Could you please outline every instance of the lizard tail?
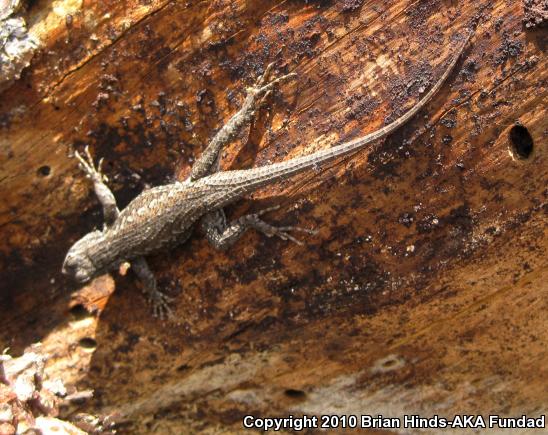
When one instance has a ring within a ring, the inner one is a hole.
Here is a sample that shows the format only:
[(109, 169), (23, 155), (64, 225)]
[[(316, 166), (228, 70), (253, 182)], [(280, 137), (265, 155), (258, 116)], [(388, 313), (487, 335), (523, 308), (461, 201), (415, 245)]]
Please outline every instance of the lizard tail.
[(234, 189), (237, 194), (245, 193), (286, 178), (312, 168), (318, 167), (325, 163), (340, 157), (354, 153), (364, 148), (367, 144), (384, 137), (391, 133), (403, 125), (419, 112), (439, 90), (457, 63), (473, 32), (471, 30), (442, 75), (436, 83), (422, 99), (403, 115), (391, 123), (369, 134), (344, 143), (312, 154), (299, 157), (287, 161), (261, 167), (244, 170), (239, 170), (218, 172), (201, 180), (209, 186), (224, 188), (229, 187)]

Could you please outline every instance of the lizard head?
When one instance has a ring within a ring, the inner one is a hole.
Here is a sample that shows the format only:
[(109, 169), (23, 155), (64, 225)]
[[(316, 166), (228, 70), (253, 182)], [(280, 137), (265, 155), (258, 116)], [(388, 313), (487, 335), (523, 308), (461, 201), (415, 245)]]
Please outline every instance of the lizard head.
[(88, 281), (94, 277), (100, 272), (91, 259), (91, 252), (97, 244), (99, 242), (103, 239), (103, 235), (101, 231), (94, 231), (87, 234), (75, 243), (69, 250), (65, 258), (62, 269), (62, 273), (71, 277), (78, 282), (83, 283)]

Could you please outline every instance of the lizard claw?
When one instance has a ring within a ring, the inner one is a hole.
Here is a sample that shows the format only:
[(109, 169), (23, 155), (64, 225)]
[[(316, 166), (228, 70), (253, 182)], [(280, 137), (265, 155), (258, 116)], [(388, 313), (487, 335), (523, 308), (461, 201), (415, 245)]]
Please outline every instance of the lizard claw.
[(150, 293), (148, 298), (149, 302), (152, 306), (153, 316), (162, 320), (164, 320), (167, 318), (173, 318), (173, 312), (170, 305), (174, 300), (174, 298), (169, 297), (161, 292), (159, 291), (154, 291), (156, 292)]
[(276, 62), (272, 62), (266, 67), (265, 71), (259, 79), (257, 80), (256, 85), (251, 88), (254, 93), (258, 96), (262, 95), (261, 105), (269, 94), (278, 83), (294, 78), (298, 75), (295, 73), (291, 73), (280, 76), (271, 80), (270, 79), (271, 74)]
[(259, 102), (258, 105), (259, 107), (263, 107), (266, 106), (266, 102), (272, 93), (273, 92), (272, 90), (268, 90), (262, 97)]
[(280, 227), (270, 226), (271, 228), (266, 229), (262, 232), (269, 237), (276, 236), (284, 240), (288, 240), (293, 242), (302, 247), (303, 242), (297, 239), (288, 232), (291, 231), (297, 231), (305, 233), (312, 235), (316, 235), (319, 231), (304, 228), (295, 226), (286, 226)]
[(252, 214), (258, 217), (271, 211), (274, 211), (279, 209), (280, 207), (280, 205), (277, 205), (262, 209), (255, 213)]
[(296, 73), (289, 73), (276, 78), (267, 83), (259, 87), (255, 88), (255, 92), (258, 94), (263, 94), (263, 95), (269, 92), (279, 83), (283, 81), (289, 80), (298, 76), (297, 75)]
[(268, 212), (276, 210), (281, 207), (277, 205), (263, 209), (251, 215), (247, 215), (245, 218), (252, 223), (253, 227), (269, 237), (277, 236), (283, 240), (289, 240), (299, 245), (303, 245), (303, 243), (290, 234), (289, 231), (298, 231), (312, 235), (316, 235), (318, 231), (295, 226), (282, 226), (278, 227), (267, 223), (258, 218), (262, 215)]
[(104, 158), (100, 159), (96, 168), (87, 144), (84, 150), (84, 156), (77, 151), (75, 151), (75, 156), (79, 161), (79, 167), (85, 172), (87, 177), (92, 179), (93, 181), (106, 182), (108, 181), (107, 177), (102, 173), (102, 166)]
[(276, 61), (272, 61), (274, 62), (269, 63), (266, 68), (264, 72), (257, 82), (257, 87), (260, 87), (264, 85), (267, 81), (276, 63)]

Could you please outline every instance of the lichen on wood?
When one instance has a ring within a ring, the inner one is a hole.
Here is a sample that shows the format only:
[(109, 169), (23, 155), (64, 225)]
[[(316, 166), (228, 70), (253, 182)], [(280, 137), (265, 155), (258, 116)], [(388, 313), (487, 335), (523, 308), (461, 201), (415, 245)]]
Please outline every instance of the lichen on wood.
[(31, 60), (38, 46), (38, 42), (34, 36), (29, 34), (24, 17), (15, 15), (20, 11), (23, 2), (12, 0), (4, 3), (2, 9), (0, 9), (0, 92), (5, 89), (15, 80), (19, 79), (23, 69), (29, 66)]

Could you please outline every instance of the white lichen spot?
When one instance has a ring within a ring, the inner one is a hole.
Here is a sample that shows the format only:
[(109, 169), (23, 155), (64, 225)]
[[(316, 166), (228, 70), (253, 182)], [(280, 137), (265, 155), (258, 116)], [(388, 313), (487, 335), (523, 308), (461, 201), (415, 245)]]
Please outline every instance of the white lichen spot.
[(25, 20), (21, 17), (9, 16), (2, 8), (2, 19), (0, 19), (0, 91), (4, 90), (14, 81), (20, 78), (22, 70), (28, 66), (38, 45), (38, 40), (33, 36), (28, 33)]

